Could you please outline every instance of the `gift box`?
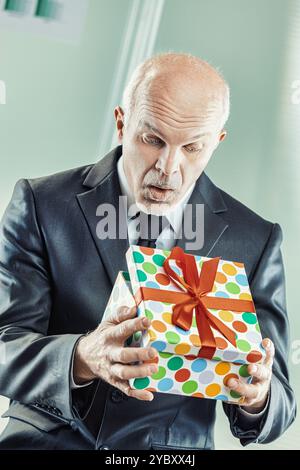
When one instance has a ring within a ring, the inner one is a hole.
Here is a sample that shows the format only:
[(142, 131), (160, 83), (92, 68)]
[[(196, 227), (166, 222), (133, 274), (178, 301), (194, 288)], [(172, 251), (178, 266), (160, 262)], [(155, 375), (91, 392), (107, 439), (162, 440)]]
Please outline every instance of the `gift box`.
[(138, 305), (137, 316), (147, 316), (151, 321), (150, 328), (142, 333), (138, 332), (126, 342), (128, 346), (154, 347), (158, 352), (158, 372), (150, 377), (138, 378), (129, 381), (132, 388), (150, 390), (154, 392), (173, 393), (189, 396), (224, 400), (233, 403), (242, 403), (243, 397), (227, 388), (227, 381), (231, 378), (239, 378), (245, 382), (250, 382), (251, 378), (247, 372), (247, 365), (254, 362), (261, 363), (266, 354), (261, 344), (262, 339), (243, 263), (186, 254), (178, 246), (169, 251), (131, 245), (126, 254), (128, 272), (119, 272), (104, 315), (108, 315), (111, 308), (116, 308), (121, 305)]

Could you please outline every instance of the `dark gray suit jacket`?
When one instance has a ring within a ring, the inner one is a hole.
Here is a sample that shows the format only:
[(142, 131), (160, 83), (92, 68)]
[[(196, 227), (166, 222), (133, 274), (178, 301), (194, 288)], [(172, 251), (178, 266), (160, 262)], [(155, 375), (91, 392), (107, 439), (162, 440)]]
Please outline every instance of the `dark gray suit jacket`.
[[(0, 363), (0, 394), (10, 398), (12, 403), (5, 415), (10, 417), (9, 424), (0, 438), (0, 449), (91, 449), (95, 448), (130, 449), (171, 448), (194, 449), (212, 449), (216, 401), (158, 393), (152, 402), (144, 402), (125, 396), (103, 381), (95, 381), (88, 387), (71, 391), (70, 382), (72, 358), (75, 345), (81, 335), (95, 328), (100, 322), (118, 270), (126, 270), (125, 254), (128, 244), (127, 240), (99, 240), (96, 235), (97, 216), (96, 209), (100, 203), (109, 202), (117, 207), (120, 190), (117, 174), (116, 163), (122, 151), (120, 145), (96, 164), (78, 168), (41, 178), (18, 181), (1, 223), (0, 236), (0, 341), (6, 357)], [(253, 423), (243, 420), (238, 406), (223, 403), (233, 435), (240, 439), (243, 445), (253, 442), (270, 442), (280, 436), (294, 420), (296, 411), (294, 395), (288, 380), (287, 362), (289, 347), (289, 335), (285, 299), (284, 273), (280, 248), (282, 236), (280, 227), (265, 220), (215, 186), (204, 172), (198, 180), (189, 202), (205, 204), (205, 245), (197, 254), (244, 262), (263, 335), (272, 339), (276, 348), (269, 405), (262, 417)], [(177, 243), (184, 248), (186, 240), (182, 239)]]

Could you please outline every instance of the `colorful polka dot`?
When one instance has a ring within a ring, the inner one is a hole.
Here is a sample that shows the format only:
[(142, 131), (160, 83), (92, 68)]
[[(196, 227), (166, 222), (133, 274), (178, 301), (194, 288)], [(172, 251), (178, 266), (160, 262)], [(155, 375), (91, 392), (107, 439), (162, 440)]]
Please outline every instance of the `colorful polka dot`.
[(216, 291), (214, 295), (217, 297), (225, 298), (229, 298), (229, 294), (225, 292), (221, 291)]
[(158, 320), (153, 320), (151, 324), (151, 325), (156, 331), (160, 332), (164, 332), (168, 329), (167, 328), (166, 324)]
[(239, 375), (242, 377), (249, 377), (250, 374), (248, 372), (248, 368), (247, 364), (242, 365), (239, 369)]
[(157, 268), (156, 267), (153, 263), (149, 262), (144, 262), (142, 265), (143, 270), (147, 273), (152, 275), (156, 273), (157, 272)]
[(247, 276), (243, 274), (239, 274), (237, 275), (236, 275), (235, 279), (238, 284), (242, 286), (248, 286), (248, 283)]
[(210, 397), (214, 397), (220, 393), (221, 392), (221, 388), (219, 384), (215, 383), (211, 383), (213, 384), (208, 385), (205, 390), (205, 394)]
[(172, 325), (173, 324), (172, 321), (172, 314), (168, 312), (166, 312), (162, 314), (162, 318), (164, 321), (165, 322), (168, 324)]
[(251, 350), (251, 346), (249, 342), (245, 340), (239, 339), (237, 341), (236, 339), (237, 348), (244, 352), (247, 352)]
[(146, 287), (158, 289), (160, 288), (159, 284), (153, 281), (147, 281), (145, 284)]
[(175, 356), (168, 360), (167, 367), (171, 370), (177, 370), (181, 368), (183, 364), (183, 359), (181, 357)]
[(199, 383), (204, 384), (208, 384), (212, 382), (214, 378), (214, 373), (211, 371), (207, 370), (200, 374), (198, 378)]
[(166, 369), (164, 367), (160, 366), (159, 367), (157, 373), (154, 373), (151, 377), (155, 380), (159, 380), (163, 378), (166, 374)]
[(193, 334), (189, 336), (189, 338), (191, 342), (194, 346), (199, 347), (201, 346), (201, 342), (199, 336), (194, 334)]
[(239, 379), (239, 376), (237, 374), (231, 373), (227, 375), (226, 375), (223, 380), (224, 385), (227, 386), (228, 381), (231, 379)]
[(252, 313), (248, 312), (244, 312), (242, 315), (243, 321), (249, 324), (255, 324), (257, 321), (257, 316)]
[(252, 296), (248, 293), (241, 293), (239, 296), (240, 299), (245, 300), (252, 300)]
[(231, 264), (227, 263), (224, 263), (222, 267), (222, 271), (223, 270), (225, 274), (232, 276), (236, 274), (237, 272), (236, 268)]
[(225, 284), (227, 281), (227, 276), (225, 274), (218, 272), (217, 273), (215, 279), (216, 282), (221, 284)]
[(254, 350), (253, 350), (247, 355), (246, 360), (251, 363), (255, 363), (261, 360), (262, 358), (262, 353), (258, 351)]
[(238, 392), (231, 390), (230, 391), (230, 396), (235, 399), (240, 398), (241, 396)]
[(154, 250), (153, 248), (145, 247), (139, 247), (140, 252), (146, 255), (150, 256), (154, 254)]
[(145, 315), (148, 319), (152, 320), (153, 318), (153, 314), (150, 310), (146, 309), (145, 310)]
[(160, 352), (164, 351), (164, 350), (166, 347), (166, 343), (163, 341), (156, 341), (154, 342), (153, 342), (151, 346), (156, 349), (156, 350)]
[(218, 337), (216, 337), (215, 340), (216, 340), (216, 344), (217, 348), (222, 350), (227, 348), (228, 347), (228, 343), (225, 339)]
[(143, 377), (145, 378), (136, 378), (133, 383), (135, 388), (138, 389), (143, 389), (147, 387), (150, 383), (150, 381), (148, 377)]
[(233, 328), (237, 331), (243, 333), (247, 331), (247, 329), (248, 329), (246, 324), (240, 321), (234, 321), (232, 324)]
[(136, 272), (138, 281), (141, 282), (145, 282), (147, 280), (147, 276), (144, 271), (138, 269)]
[(155, 278), (159, 285), (168, 286), (166, 285), (170, 284), (170, 280), (167, 275), (166, 275), (162, 273), (159, 273), (155, 275)]
[(230, 363), (226, 362), (220, 362), (215, 368), (215, 372), (219, 375), (224, 375), (228, 373), (230, 371), (231, 367)]
[(173, 386), (174, 383), (172, 379), (168, 378), (164, 378), (158, 382), (157, 387), (159, 391), (166, 392), (170, 390)]
[(156, 340), (157, 339), (157, 335), (152, 329), (148, 329), (148, 332), (147, 330), (149, 337), (150, 341), (152, 342)]
[(222, 310), (218, 313), (218, 314), (221, 319), (226, 322), (232, 322), (233, 318), (234, 318), (232, 313), (230, 311)]
[(140, 263), (144, 262), (144, 256), (142, 255), (143, 254), (137, 251), (134, 251), (133, 254), (133, 258), (135, 263)]
[(186, 394), (190, 394), (195, 392), (197, 390), (198, 386), (197, 382), (192, 380), (184, 383), (182, 387), (182, 391)]
[(191, 367), (192, 371), (197, 373), (201, 372), (205, 370), (207, 366), (207, 362), (206, 360), (201, 358), (197, 358), (192, 362)]
[(168, 343), (171, 344), (178, 344), (180, 341), (180, 337), (177, 333), (169, 331), (165, 334), (165, 338), (166, 337)]
[(175, 380), (178, 382), (185, 382), (190, 378), (191, 372), (187, 369), (179, 369), (175, 374)]
[(175, 353), (181, 355), (185, 355), (189, 353), (191, 348), (191, 346), (189, 344), (185, 343), (181, 343), (175, 346)]
[(237, 284), (233, 282), (230, 282), (226, 284), (225, 287), (228, 292), (232, 294), (239, 294), (240, 292), (240, 288)]

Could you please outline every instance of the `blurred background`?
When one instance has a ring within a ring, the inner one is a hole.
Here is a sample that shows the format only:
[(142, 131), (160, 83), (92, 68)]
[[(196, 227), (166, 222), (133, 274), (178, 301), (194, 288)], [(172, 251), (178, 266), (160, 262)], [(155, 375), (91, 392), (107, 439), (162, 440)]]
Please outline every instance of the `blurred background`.
[[(268, 220), (280, 223), (284, 234), (283, 251), (286, 269), (288, 303), (291, 331), (290, 375), (296, 395), (300, 395), (300, 314), (298, 308), (298, 262), (297, 247), (300, 237), (300, 162), (300, 4), (297, 0), (196, 0), (0, 0), (0, 217), (8, 203), (15, 183), (19, 178), (36, 177), (95, 162), (115, 145), (113, 109), (119, 103), (123, 88), (132, 70), (138, 63), (154, 53), (167, 51), (188, 52), (204, 58), (223, 73), (231, 88), (231, 115), (227, 125), (228, 136), (210, 162), (207, 172), (215, 183)], [(244, 449), (232, 435), (219, 403), (215, 435), (217, 449)], [(297, 420), (279, 440), (265, 446), (252, 445), (246, 448), (287, 449), (300, 448), (300, 415)], [(6, 409), (8, 401), (4, 397), (0, 399), (0, 412)], [(7, 422), (0, 418), (0, 431)]]

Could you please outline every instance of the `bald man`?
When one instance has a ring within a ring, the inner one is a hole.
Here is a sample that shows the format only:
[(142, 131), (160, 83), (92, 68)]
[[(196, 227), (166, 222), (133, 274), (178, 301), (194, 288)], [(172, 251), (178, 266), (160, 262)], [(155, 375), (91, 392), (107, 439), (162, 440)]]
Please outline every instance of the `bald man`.
[[(229, 87), (219, 73), (205, 61), (191, 55), (168, 53), (149, 58), (136, 69), (124, 92), (122, 105), (114, 110), (119, 145), (96, 164), (74, 169), (42, 178), (18, 181), (1, 225), (0, 278), (2, 286), (0, 301), (0, 338), (5, 346), (5, 360), (0, 366), (0, 393), (12, 399), (6, 415), (11, 419), (0, 439), (0, 449), (212, 449), (216, 401), (133, 389), (128, 385), (131, 378), (150, 376), (157, 371), (157, 365), (148, 362), (158, 354), (154, 348), (126, 348), (123, 343), (134, 333), (148, 329), (150, 321), (136, 317), (136, 309), (125, 305), (101, 321), (114, 282), (119, 271), (126, 270), (125, 254), (130, 243), (170, 250), (176, 244), (192, 254), (242, 261), (245, 265), (263, 336), (266, 358), (262, 364), (247, 366), (253, 378), (251, 385), (233, 379), (228, 382), (228, 388), (245, 396), (243, 406), (222, 402), (233, 434), (244, 445), (254, 442), (268, 443), (280, 436), (294, 420), (296, 409), (294, 394), (289, 383), (287, 365), (289, 338), (283, 267), (280, 247), (282, 236), (280, 226), (263, 219), (214, 185), (204, 171), (215, 150), (226, 135), (225, 126), (229, 113)], [(143, 220), (164, 222), (154, 236), (148, 230), (147, 237), (138, 232)], [(101, 225), (111, 207), (115, 220), (104, 234)], [(184, 224), (192, 228), (193, 241), (183, 229)]]

